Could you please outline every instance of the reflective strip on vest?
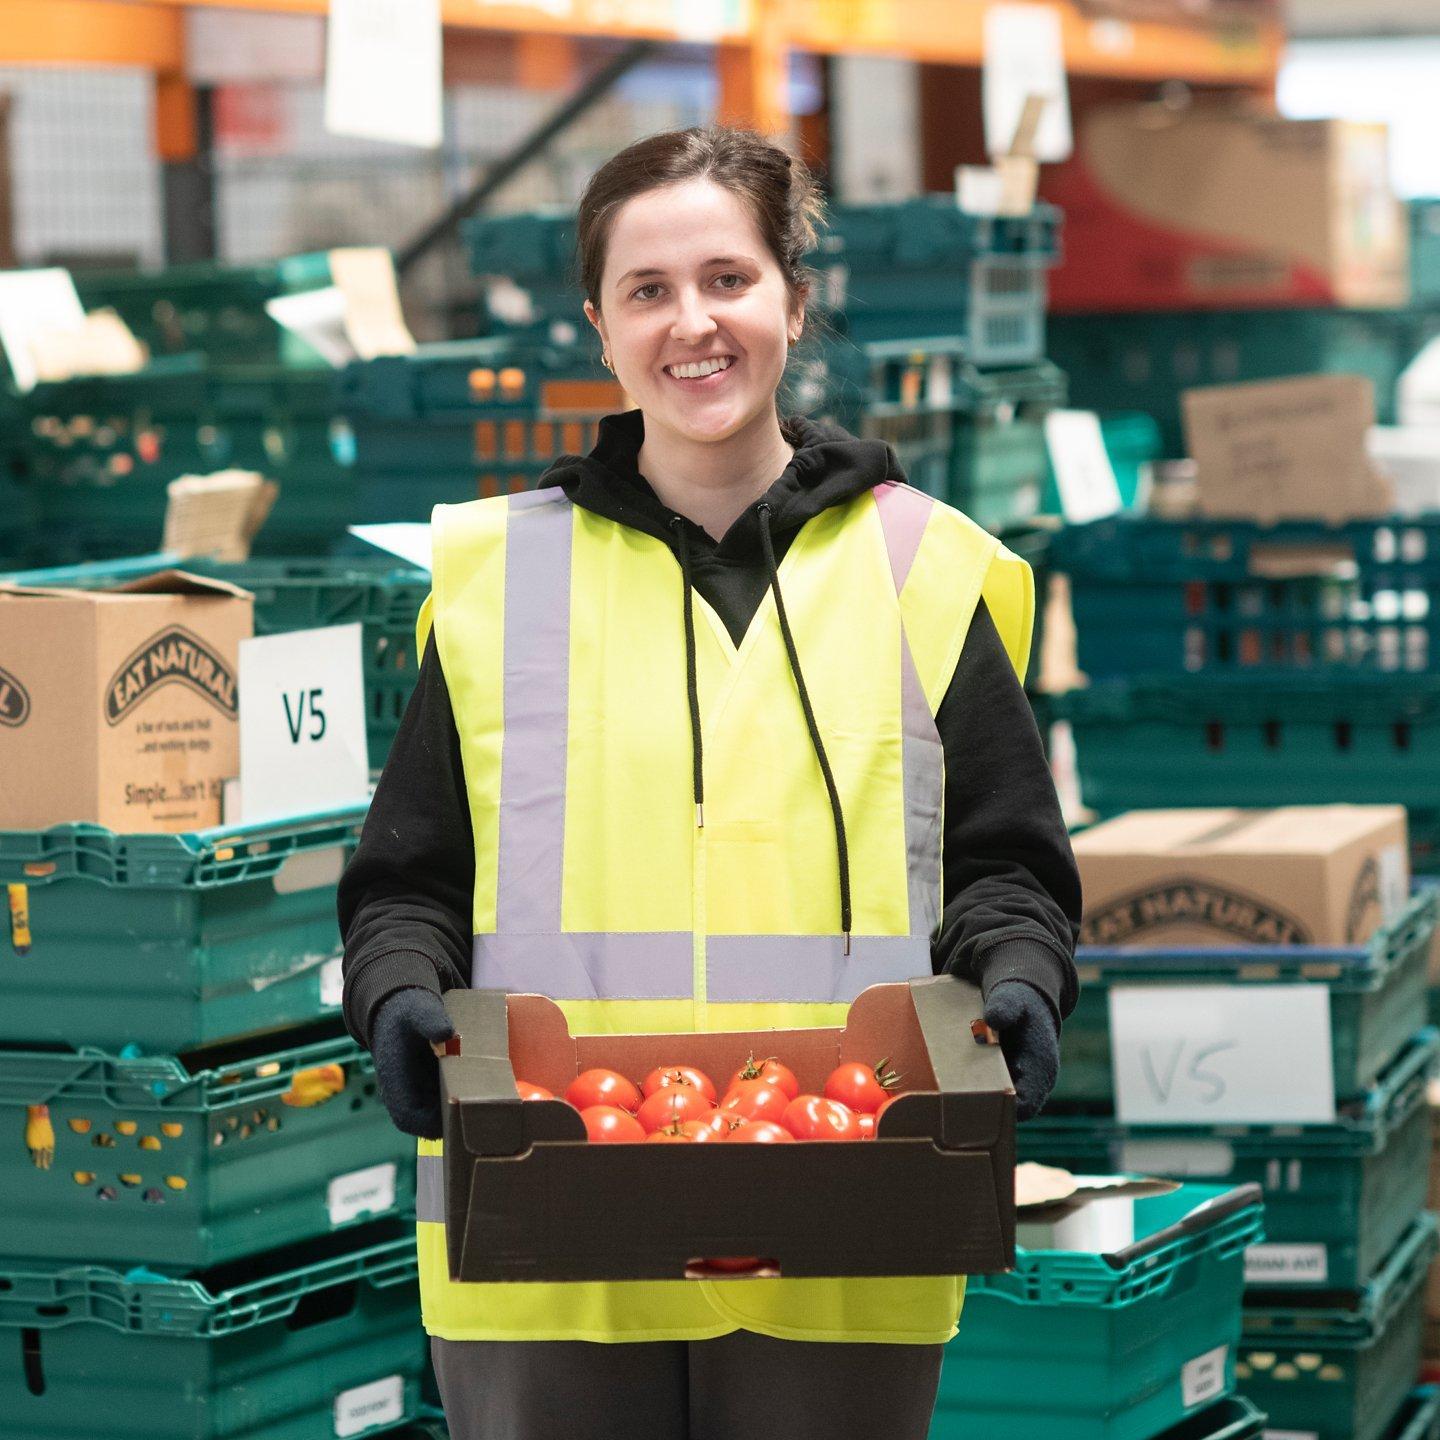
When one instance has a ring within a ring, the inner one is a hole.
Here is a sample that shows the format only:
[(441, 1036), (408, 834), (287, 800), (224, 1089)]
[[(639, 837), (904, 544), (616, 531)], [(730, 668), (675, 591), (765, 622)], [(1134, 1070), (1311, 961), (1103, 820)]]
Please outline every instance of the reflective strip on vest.
[[(544, 993), (554, 999), (693, 999), (693, 936), (688, 932), (576, 933), (560, 929), (565, 818), (564, 768), (554, 762), (567, 746), (572, 510), (561, 491), (535, 491), (511, 498), (505, 576), (504, 744), (501, 765), (496, 932), (474, 935), (471, 982), (473, 987)], [(868, 986), (930, 972), (930, 942), (940, 922), (943, 746), (902, 626), (901, 655), (902, 759), (910, 934), (899, 936), (854, 935), (846, 957), (842, 935), (709, 935), (705, 946), (715, 965), (708, 978), (708, 999), (717, 1002), (851, 1003)], [(886, 483), (874, 491), (897, 596), (915, 558), (934, 502)]]
[[(571, 505), (560, 490), (541, 490), (512, 496), (507, 530), (504, 631), (504, 742), (501, 771), (500, 840), (498, 855), (497, 930), (511, 933), (560, 932), (566, 768), (555, 759), (564, 753), (568, 724), (569, 619), (573, 512)], [(493, 983), (480, 977), (478, 950), (471, 984), (478, 988)], [(571, 992), (549, 991), (557, 997)]]
[(444, 1155), (430, 1154), (419, 1154), (417, 1158), (416, 1181), (416, 1220), (423, 1222), (445, 1223), (444, 1197)]

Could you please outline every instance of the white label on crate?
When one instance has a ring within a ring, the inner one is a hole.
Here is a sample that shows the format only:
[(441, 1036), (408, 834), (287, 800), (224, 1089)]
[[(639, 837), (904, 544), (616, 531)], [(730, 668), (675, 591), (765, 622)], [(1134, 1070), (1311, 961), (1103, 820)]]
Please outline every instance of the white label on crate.
[(1160, 1176), (1171, 1178), (1227, 1177), (1233, 1172), (1235, 1161), (1233, 1146), (1222, 1140), (1127, 1139), (1120, 1144), (1118, 1168), (1123, 1172)]
[(340, 1438), (356, 1435), (380, 1425), (398, 1422), (404, 1419), (404, 1381), (402, 1375), (392, 1376), (339, 1393), (334, 1401), (334, 1434)]
[(1397, 844), (1384, 848), (1378, 855), (1379, 889), (1382, 923), (1392, 920), (1403, 910), (1409, 899), (1407, 858), (1403, 847)]
[(1105, 445), (1098, 415), (1093, 412), (1073, 410), (1054, 410), (1044, 417), (1044, 431), (1064, 517), (1068, 523), (1085, 523), (1114, 514), (1122, 509), (1122, 500), (1117, 479)]
[(246, 823), (364, 804), (368, 796), (368, 761), (362, 669), (362, 627), (358, 623), (242, 640), (239, 647), (239, 707), (241, 792)]
[(283, 895), (336, 886), (344, 869), (346, 854), (345, 847), (339, 845), (315, 850), (302, 850), (288, 856), (274, 876), (273, 882), (276, 893)]
[(1245, 1255), (1245, 1283), (1250, 1286), (1280, 1283), (1297, 1283), (1324, 1284), (1328, 1278), (1328, 1250), (1324, 1245), (1259, 1244), (1248, 1248)]
[(1113, 986), (1108, 993), (1116, 1114), (1123, 1124), (1225, 1124), (1330, 1123), (1335, 1117), (1329, 989), (1322, 985)]
[(1181, 1368), (1182, 1405), (1187, 1409), (1224, 1393), (1228, 1346), (1222, 1345), (1193, 1358)]
[(327, 1201), (331, 1224), (337, 1226), (346, 1223), (366, 1214), (382, 1213), (393, 1208), (395, 1202), (396, 1166), (391, 1162), (334, 1177), (328, 1186)]
[(341, 1006), (343, 995), (343, 957), (336, 956), (324, 963), (319, 972), (319, 1000), (322, 1007), (331, 1008)]
[(1318, 1432), (1307, 1431), (1277, 1430), (1267, 1428), (1261, 1431), (1261, 1440), (1321, 1440)]

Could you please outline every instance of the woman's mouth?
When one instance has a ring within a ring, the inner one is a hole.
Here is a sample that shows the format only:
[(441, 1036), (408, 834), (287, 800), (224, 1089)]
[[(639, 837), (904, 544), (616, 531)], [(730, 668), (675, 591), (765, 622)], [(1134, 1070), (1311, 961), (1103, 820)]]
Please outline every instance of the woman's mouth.
[(734, 367), (735, 357), (726, 355), (697, 362), (662, 367), (667, 376), (688, 390), (701, 390), (718, 387)]

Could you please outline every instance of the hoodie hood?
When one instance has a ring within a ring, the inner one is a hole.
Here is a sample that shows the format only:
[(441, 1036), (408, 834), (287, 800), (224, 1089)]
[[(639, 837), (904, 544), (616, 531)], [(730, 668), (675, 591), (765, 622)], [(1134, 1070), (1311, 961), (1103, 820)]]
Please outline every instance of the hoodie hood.
[[(769, 505), (771, 535), (784, 543), (811, 518), (887, 480), (901, 481), (905, 478), (889, 445), (881, 440), (856, 438), (834, 423), (794, 416), (782, 422), (783, 437), (796, 448), (794, 457), (764, 495), (745, 509), (718, 543), (685, 517), (680, 517), (698, 549), (713, 549), (717, 560), (763, 563), (758, 512), (760, 505)], [(588, 456), (561, 455), (540, 480), (541, 487), (559, 486), (571, 502), (596, 514), (658, 538), (675, 549), (677, 513), (664, 504), (638, 470), (638, 456), (644, 437), (643, 413), (637, 409), (602, 418), (596, 444)]]

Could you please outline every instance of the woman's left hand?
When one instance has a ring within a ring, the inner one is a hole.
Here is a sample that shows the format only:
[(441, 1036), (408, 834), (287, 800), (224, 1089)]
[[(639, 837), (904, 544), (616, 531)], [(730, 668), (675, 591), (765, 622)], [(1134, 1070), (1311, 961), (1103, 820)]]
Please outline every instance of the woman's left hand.
[(1000, 982), (991, 990), (985, 1004), (984, 1021), (997, 1033), (1016, 1094), (1016, 1118), (1021, 1121), (1029, 1119), (1040, 1111), (1055, 1085), (1059, 1069), (1059, 1038), (1057, 1025), (1048, 1003), (1037, 990), (1022, 980), (1007, 979)]

